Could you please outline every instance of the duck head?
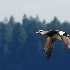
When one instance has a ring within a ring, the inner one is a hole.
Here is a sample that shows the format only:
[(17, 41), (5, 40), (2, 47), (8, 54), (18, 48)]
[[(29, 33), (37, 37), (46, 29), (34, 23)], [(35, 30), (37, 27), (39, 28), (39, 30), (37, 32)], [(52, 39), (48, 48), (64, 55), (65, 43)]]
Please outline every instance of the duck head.
[(44, 35), (46, 34), (46, 31), (40, 30), (37, 32), (36, 31), (37, 34)]

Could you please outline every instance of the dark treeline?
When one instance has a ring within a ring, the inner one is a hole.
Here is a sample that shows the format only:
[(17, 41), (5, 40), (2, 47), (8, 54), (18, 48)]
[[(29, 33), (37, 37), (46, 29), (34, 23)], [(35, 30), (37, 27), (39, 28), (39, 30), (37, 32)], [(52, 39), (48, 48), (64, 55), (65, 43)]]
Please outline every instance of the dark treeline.
[(70, 68), (70, 51), (63, 42), (64, 41), (56, 41), (55, 47), (51, 57), (50, 61), (47, 61), (43, 47), (44, 45), (44, 39), (46, 39), (42, 36), (36, 34), (36, 31), (40, 30), (38, 29), (48, 30), (52, 30), (50, 29), (56, 30), (54, 29), (61, 30), (62, 30), (68, 33), (70, 33), (70, 23), (66, 21), (62, 23), (56, 18), (58, 17), (54, 17), (54, 19), (49, 23), (48, 24), (45, 20), (41, 21), (40, 22), (38, 15), (36, 18), (30, 17), (29, 18), (25, 15), (24, 14), (22, 21), (22, 23), (18, 22), (15, 22), (14, 18), (15, 17), (11, 16), (8, 22), (6, 18), (4, 21), (0, 22), (0, 70), (46, 70), (44, 69), (49, 70), (69, 70)]

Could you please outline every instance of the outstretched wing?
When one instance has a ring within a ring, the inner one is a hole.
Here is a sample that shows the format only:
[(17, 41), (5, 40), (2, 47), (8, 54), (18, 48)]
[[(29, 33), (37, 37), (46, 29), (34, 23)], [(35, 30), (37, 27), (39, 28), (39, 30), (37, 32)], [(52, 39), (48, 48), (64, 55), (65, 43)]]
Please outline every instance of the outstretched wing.
[(70, 50), (70, 37), (68, 36), (61, 36), (64, 42), (67, 46)]
[(47, 59), (50, 59), (52, 51), (54, 47), (54, 41), (56, 40), (54, 40), (48, 36), (47, 35), (44, 48), (45, 50), (46, 56), (47, 54)]

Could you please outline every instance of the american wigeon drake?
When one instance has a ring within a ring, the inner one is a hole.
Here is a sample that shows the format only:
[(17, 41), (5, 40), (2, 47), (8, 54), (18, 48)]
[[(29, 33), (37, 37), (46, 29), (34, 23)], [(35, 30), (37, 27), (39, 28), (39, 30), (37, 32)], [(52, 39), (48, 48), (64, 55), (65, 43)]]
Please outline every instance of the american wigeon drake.
[(47, 59), (49, 60), (51, 56), (52, 51), (54, 47), (54, 42), (57, 40), (63, 40), (65, 44), (66, 44), (69, 49), (70, 49), (70, 35), (65, 32), (57, 30), (51, 30), (47, 31), (39, 30), (40, 31), (36, 32), (37, 34), (44, 35), (46, 36), (45, 45), (44, 47), (46, 55), (47, 55)]

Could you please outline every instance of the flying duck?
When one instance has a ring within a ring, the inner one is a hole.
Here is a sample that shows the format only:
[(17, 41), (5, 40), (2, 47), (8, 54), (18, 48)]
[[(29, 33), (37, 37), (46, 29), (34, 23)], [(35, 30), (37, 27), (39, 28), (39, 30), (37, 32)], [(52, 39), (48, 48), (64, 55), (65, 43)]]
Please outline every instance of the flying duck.
[(44, 35), (46, 37), (44, 49), (47, 56), (48, 61), (49, 60), (51, 56), (51, 54), (53, 50), (54, 46), (54, 42), (57, 40), (63, 40), (65, 44), (66, 44), (69, 49), (70, 49), (70, 35), (65, 32), (57, 30), (51, 30), (47, 31), (39, 30), (40, 31), (36, 32), (37, 34)]

